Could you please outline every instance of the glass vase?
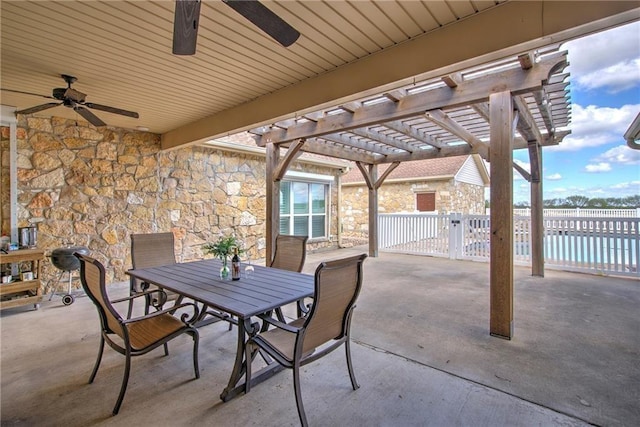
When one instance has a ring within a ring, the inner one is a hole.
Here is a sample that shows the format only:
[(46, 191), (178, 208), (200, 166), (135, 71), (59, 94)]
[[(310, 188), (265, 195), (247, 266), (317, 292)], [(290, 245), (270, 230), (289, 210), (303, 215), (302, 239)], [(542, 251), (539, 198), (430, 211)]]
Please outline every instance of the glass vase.
[(229, 280), (230, 276), (230, 269), (228, 265), (228, 257), (223, 257), (225, 258), (221, 258), (222, 262), (222, 266), (220, 269), (220, 278), (223, 280)]

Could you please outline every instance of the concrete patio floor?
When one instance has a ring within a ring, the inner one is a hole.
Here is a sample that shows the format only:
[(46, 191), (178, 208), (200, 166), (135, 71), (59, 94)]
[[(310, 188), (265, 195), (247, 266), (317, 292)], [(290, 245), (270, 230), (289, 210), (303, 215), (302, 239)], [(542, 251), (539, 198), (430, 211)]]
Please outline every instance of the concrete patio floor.
[[(545, 278), (531, 277), (528, 268), (515, 267), (515, 337), (509, 341), (489, 336), (489, 264), (385, 253), (366, 260), (364, 284), (352, 325), (354, 367), (361, 388), (352, 391), (342, 349), (302, 369), (302, 393), (311, 426), (577, 426), (581, 425), (640, 426), (640, 281), (547, 270)], [(107, 348), (95, 383), (86, 384), (97, 354), (99, 325), (95, 309), (87, 297), (79, 297), (72, 306), (63, 306), (58, 296), (34, 312), (31, 306), (9, 309), (1, 312), (0, 418), (2, 426), (181, 425), (225, 425), (298, 426), (291, 372), (285, 371), (254, 387), (250, 393), (223, 404), (218, 397), (227, 382), (234, 359), (236, 333), (219, 322), (200, 329), (200, 380), (194, 380), (190, 354), (191, 340), (185, 336), (171, 342), (169, 358), (159, 350), (134, 359), (128, 390), (119, 416), (110, 416), (123, 373), (123, 357)], [(305, 271), (311, 273), (319, 261), (367, 251), (364, 246), (336, 251), (308, 254)], [(113, 297), (128, 294), (126, 282), (110, 286)], [(293, 307), (287, 307), (284, 314), (294, 314)]]

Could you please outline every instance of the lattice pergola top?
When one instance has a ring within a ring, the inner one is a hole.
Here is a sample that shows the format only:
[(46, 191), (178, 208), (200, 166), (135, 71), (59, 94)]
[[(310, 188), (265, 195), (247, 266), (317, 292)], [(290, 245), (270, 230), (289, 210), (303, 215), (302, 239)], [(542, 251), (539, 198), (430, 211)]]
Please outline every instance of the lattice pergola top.
[(296, 150), (354, 161), (364, 164), (382, 164), (476, 153), (488, 160), (490, 147), (489, 98), (492, 93), (511, 91), (516, 118), (514, 149), (525, 148), (533, 144), (544, 146), (558, 144), (569, 132), (570, 114), (569, 73), (563, 72), (567, 65), (566, 51), (559, 51), (559, 44), (514, 57), (392, 90), (372, 96), (250, 130), (259, 146), (274, 144)]

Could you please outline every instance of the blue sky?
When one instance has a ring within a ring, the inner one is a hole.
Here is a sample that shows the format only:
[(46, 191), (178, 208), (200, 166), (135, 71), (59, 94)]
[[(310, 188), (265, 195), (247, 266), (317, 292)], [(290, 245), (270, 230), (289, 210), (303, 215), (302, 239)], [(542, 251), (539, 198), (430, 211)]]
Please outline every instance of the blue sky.
[[(543, 148), (543, 199), (564, 198), (573, 195), (583, 195), (589, 197), (622, 197), (640, 194), (640, 150), (632, 150), (626, 144), (623, 135), (640, 110), (640, 22), (631, 24), (565, 43), (563, 49), (568, 50), (572, 109), (570, 129), (572, 133), (557, 146)], [(514, 170), (514, 202), (529, 201), (529, 184)], [(527, 150), (516, 150), (513, 160), (529, 170), (529, 159)]]

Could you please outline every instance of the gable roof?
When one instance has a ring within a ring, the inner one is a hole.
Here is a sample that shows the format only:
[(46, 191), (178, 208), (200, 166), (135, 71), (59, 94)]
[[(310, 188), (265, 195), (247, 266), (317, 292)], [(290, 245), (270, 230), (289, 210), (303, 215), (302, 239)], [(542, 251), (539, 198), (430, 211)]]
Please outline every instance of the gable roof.
[[(403, 162), (395, 169), (390, 173), (384, 182), (397, 181), (433, 180), (438, 179), (453, 179), (469, 158), (478, 156), (465, 155), (461, 156)], [(364, 180), (358, 168), (353, 167), (349, 172), (342, 176), (342, 184), (350, 184), (355, 185), (360, 184), (364, 184)], [(488, 175), (481, 159), (478, 158), (475, 162), (483, 179), (488, 183)], [(378, 170), (378, 176), (382, 175), (390, 165), (388, 164), (380, 164)]]

